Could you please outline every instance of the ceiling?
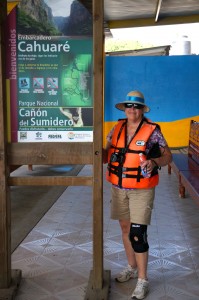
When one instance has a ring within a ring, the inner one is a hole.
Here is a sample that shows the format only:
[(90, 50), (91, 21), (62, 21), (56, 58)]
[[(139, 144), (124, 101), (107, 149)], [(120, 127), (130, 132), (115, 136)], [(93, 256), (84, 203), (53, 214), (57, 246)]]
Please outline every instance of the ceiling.
[[(116, 28), (140, 27), (145, 26), (152, 26), (167, 25), (199, 22), (199, 0), (104, 0), (104, 14), (105, 32), (111, 29)], [(92, 0), (78, 0), (87, 7), (88, 10), (92, 12)]]

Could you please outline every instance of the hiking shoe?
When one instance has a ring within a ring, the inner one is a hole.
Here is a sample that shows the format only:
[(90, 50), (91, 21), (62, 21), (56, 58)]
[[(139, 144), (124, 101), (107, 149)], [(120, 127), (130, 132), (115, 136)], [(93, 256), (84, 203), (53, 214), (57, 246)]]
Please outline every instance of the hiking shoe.
[(145, 297), (149, 291), (149, 284), (148, 280), (138, 278), (138, 279), (135, 290), (134, 290), (132, 295), (132, 299), (136, 298), (137, 299), (144, 299)]
[(132, 278), (137, 278), (138, 276), (138, 274), (137, 269), (133, 268), (129, 265), (128, 266), (114, 279), (118, 282), (125, 282), (131, 279)]

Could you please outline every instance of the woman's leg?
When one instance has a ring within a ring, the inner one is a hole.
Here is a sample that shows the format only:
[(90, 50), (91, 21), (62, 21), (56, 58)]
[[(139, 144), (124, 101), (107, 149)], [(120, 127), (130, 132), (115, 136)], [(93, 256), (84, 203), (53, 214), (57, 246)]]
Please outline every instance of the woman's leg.
[(130, 225), (130, 221), (128, 220), (119, 220), (120, 225), (122, 233), (122, 238), (125, 251), (127, 258), (128, 264), (132, 266), (132, 268), (137, 268), (136, 259), (135, 254), (130, 241), (129, 239)]
[(138, 271), (138, 278), (147, 279), (147, 275), (148, 255), (148, 251), (141, 253), (134, 252), (131, 243), (129, 239), (130, 223), (130, 221), (126, 220), (121, 220), (119, 221), (122, 232), (122, 237), (126, 255), (127, 256), (128, 264), (135, 268), (137, 267)]
[(141, 253), (136, 253), (135, 251), (135, 256), (137, 265), (138, 273), (138, 278), (145, 279), (147, 280), (147, 274), (148, 258), (148, 250), (147, 252)]

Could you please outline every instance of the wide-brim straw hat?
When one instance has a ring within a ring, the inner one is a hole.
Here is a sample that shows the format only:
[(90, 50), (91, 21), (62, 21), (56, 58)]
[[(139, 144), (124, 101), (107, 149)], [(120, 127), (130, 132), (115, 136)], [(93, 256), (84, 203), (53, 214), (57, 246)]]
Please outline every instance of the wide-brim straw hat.
[(147, 112), (151, 111), (150, 110), (150, 109), (145, 103), (144, 95), (141, 92), (137, 91), (132, 91), (128, 93), (126, 97), (126, 100), (122, 102), (116, 104), (115, 107), (120, 110), (124, 111), (125, 109), (125, 103), (133, 103), (140, 104), (144, 106), (144, 110), (142, 111)]

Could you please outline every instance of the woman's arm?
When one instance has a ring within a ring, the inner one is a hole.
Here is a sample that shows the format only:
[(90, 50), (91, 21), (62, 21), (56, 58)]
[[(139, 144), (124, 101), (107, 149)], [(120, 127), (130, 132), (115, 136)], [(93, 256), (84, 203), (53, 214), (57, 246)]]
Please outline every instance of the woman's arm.
[(162, 147), (160, 148), (161, 154), (161, 156), (157, 158), (152, 159), (152, 162), (154, 166), (154, 168), (156, 164), (157, 166), (162, 167), (168, 165), (172, 160), (172, 154), (168, 146), (164, 146), (166, 147)]
[(172, 160), (172, 154), (168, 146), (167, 145), (164, 147), (160, 147), (161, 155), (160, 157), (156, 158), (152, 158), (145, 161), (141, 163), (141, 167), (143, 168), (147, 167), (147, 171), (151, 173), (155, 166), (156, 167), (161, 167), (165, 166), (171, 162)]

